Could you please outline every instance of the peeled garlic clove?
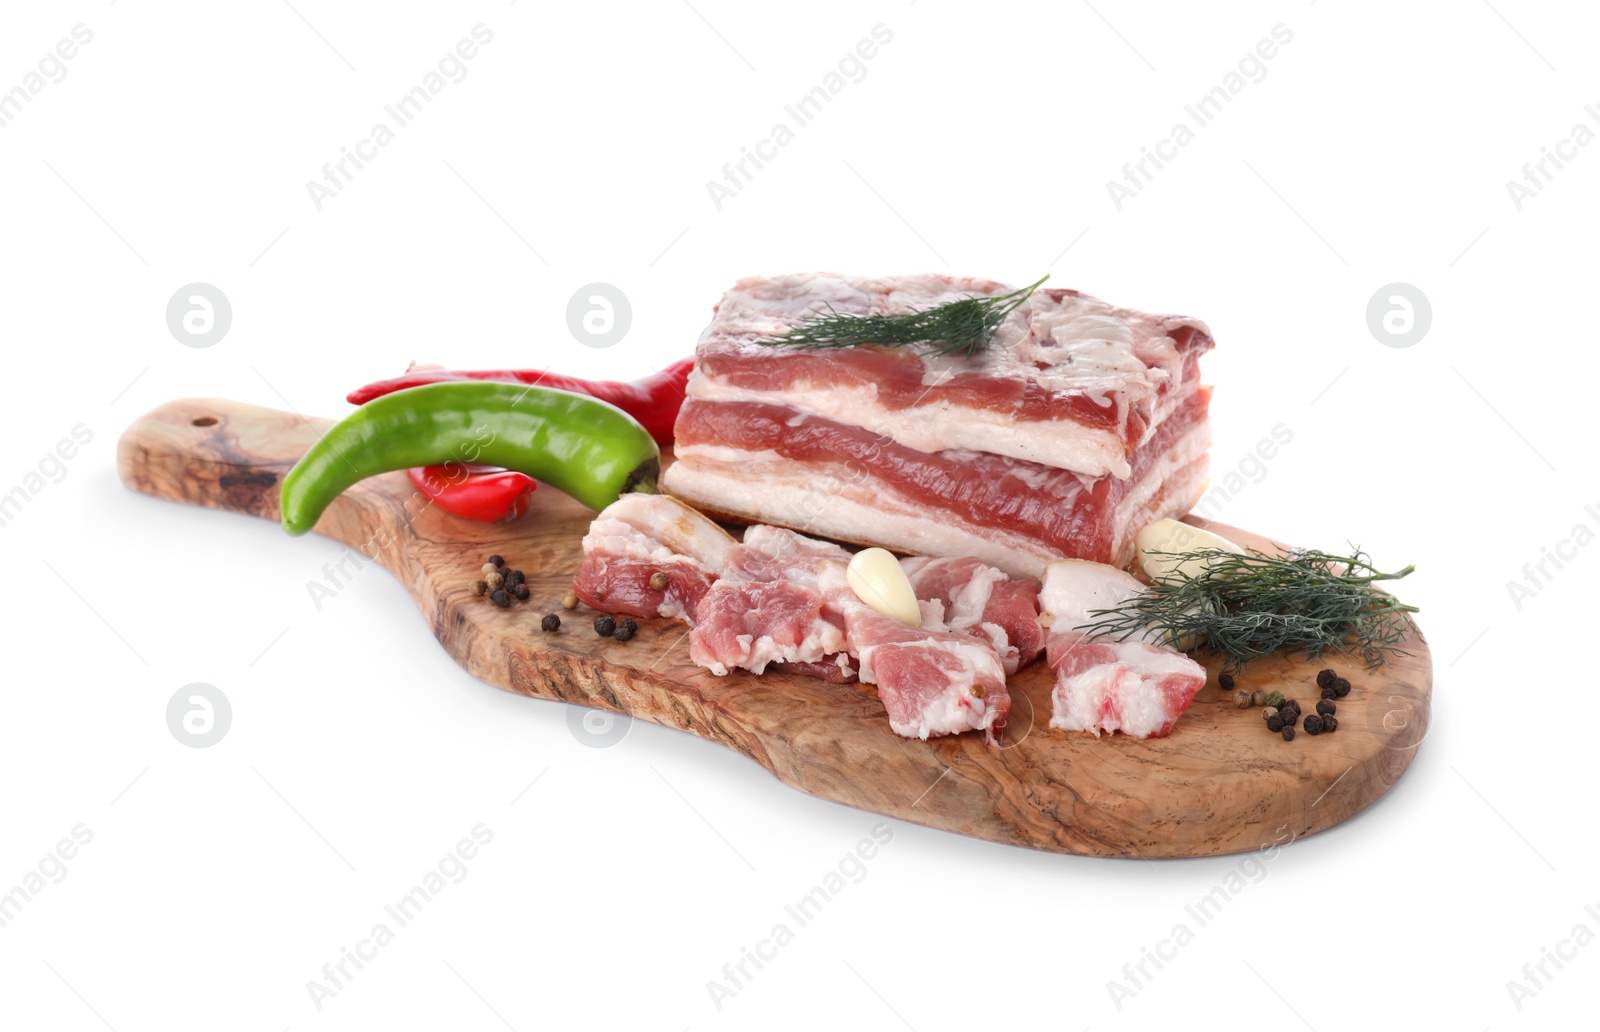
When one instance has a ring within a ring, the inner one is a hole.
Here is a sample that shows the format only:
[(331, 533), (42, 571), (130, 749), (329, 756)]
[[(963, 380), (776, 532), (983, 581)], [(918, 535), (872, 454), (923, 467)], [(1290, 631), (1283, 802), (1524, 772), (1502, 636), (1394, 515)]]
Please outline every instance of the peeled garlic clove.
[(1159, 583), (1176, 583), (1200, 575), (1208, 563), (1202, 558), (1180, 559), (1172, 555), (1156, 555), (1151, 553), (1185, 553), (1205, 549), (1218, 549), (1237, 554), (1245, 554), (1243, 549), (1219, 535), (1173, 519), (1162, 519), (1149, 524), (1136, 534), (1136, 548), (1141, 566), (1152, 581)]
[(921, 615), (915, 593), (906, 575), (894, 555), (884, 548), (866, 548), (855, 554), (846, 568), (847, 582), (858, 599), (879, 613), (898, 620), (912, 627), (921, 628)]

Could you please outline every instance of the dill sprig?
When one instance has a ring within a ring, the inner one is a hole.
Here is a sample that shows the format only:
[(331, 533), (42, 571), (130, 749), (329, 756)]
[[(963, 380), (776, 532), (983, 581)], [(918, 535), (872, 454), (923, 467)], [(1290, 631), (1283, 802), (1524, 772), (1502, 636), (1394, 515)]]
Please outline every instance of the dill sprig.
[(1385, 663), (1387, 655), (1409, 655), (1399, 645), (1416, 628), (1410, 614), (1418, 611), (1376, 587), (1376, 583), (1404, 578), (1415, 570), (1412, 565), (1393, 573), (1380, 572), (1359, 548), (1346, 557), (1315, 550), (1296, 550), (1280, 557), (1253, 550), (1243, 554), (1210, 548), (1184, 553), (1150, 553), (1198, 561), (1199, 572), (1157, 584), (1114, 608), (1089, 611), (1096, 620), (1077, 628), (1092, 638), (1113, 637), (1121, 642), (1154, 627), (1162, 644), (1179, 649), (1203, 641), (1208, 651), (1225, 657), (1228, 670), (1237, 671), (1250, 662), (1282, 651), (1315, 659), (1329, 650), (1363, 660), (1369, 668)]
[(962, 354), (971, 358), (989, 345), (1000, 324), (1048, 278), (1048, 274), (1033, 284), (999, 296), (962, 298), (923, 310), (897, 314), (853, 315), (838, 312), (830, 303), (813, 310), (813, 318), (780, 335), (760, 341), (764, 344), (802, 349), (842, 348), (866, 345), (917, 346), (926, 353), (937, 355)]

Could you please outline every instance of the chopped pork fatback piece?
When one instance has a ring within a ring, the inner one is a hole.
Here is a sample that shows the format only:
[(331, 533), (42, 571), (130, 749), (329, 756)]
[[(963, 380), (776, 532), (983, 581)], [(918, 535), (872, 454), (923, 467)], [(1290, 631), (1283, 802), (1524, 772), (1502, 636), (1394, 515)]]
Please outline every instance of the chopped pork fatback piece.
[(691, 659), (720, 676), (737, 667), (760, 674), (771, 663), (811, 665), (836, 662), (838, 654), (847, 652), (843, 621), (826, 607), (817, 586), (818, 569), (825, 562), (847, 562), (850, 554), (836, 545), (809, 539), (792, 532), (757, 526), (747, 529), (744, 542), (730, 547), (724, 555), (723, 578), (706, 594), (695, 613), (695, 626), (690, 636)]
[(987, 640), (999, 655), (1008, 675), (1031, 662), (1044, 648), (1044, 631), (1039, 622), (1038, 585), (1029, 579), (1013, 580), (1001, 571), (970, 557), (936, 558), (918, 556), (899, 560), (920, 602), (940, 602), (940, 621), (946, 629)]
[[(914, 566), (930, 598), (922, 603), (936, 619), (920, 629), (879, 613), (856, 598), (845, 573), (852, 554), (838, 545), (763, 524), (747, 528), (743, 543), (726, 543), (709, 534), (655, 535), (647, 517), (653, 512), (671, 520), (682, 515), (671, 506), (628, 501), (628, 522), (612, 514), (616, 504), (598, 515), (584, 539), (585, 556), (576, 590), (589, 606), (606, 611), (671, 616), (691, 622), (690, 658), (719, 676), (739, 667), (757, 673), (772, 669), (839, 682), (858, 680), (875, 685), (895, 733), (920, 738), (982, 729), (992, 743), (1003, 727), (1011, 702), (1005, 686), (1006, 665), (1037, 654), (1035, 590), (1031, 583), (1014, 581), (976, 561)], [(697, 556), (679, 555), (663, 539), (697, 550)]]
[(1113, 608), (1145, 588), (1139, 581), (1122, 571), (1101, 564), (1076, 560), (1062, 560), (1050, 565), (1038, 600), (1051, 622), (1047, 643), (1050, 667), (1056, 672), (1050, 727), (1099, 733), (1120, 731), (1138, 738), (1166, 736), (1206, 681), (1205, 669), (1182, 653), (1156, 643), (1154, 629), (1121, 643), (1107, 638), (1091, 639), (1076, 628), (1092, 621), (1091, 610)]
[(851, 652), (857, 657), (859, 680), (875, 685), (889, 717), (891, 729), (903, 736), (920, 738), (982, 729), (992, 745), (1004, 726), (1010, 706), (1005, 670), (998, 655), (987, 641), (964, 634), (914, 627), (878, 612), (858, 599), (848, 583), (845, 563), (831, 561), (819, 570), (819, 589), (832, 609), (842, 616)]
[(689, 506), (667, 495), (625, 494), (595, 518), (583, 540), (584, 558), (574, 584), (574, 592), (583, 603), (600, 611), (641, 616), (660, 616), (693, 622), (695, 610), (718, 576), (726, 554), (737, 543), (719, 526)]
[(695, 625), (690, 634), (690, 659), (720, 676), (737, 667), (760, 675), (771, 663), (820, 664), (829, 656), (845, 650), (844, 627), (824, 612), (824, 598), (814, 589), (786, 579), (749, 582), (737, 582), (724, 578), (710, 588), (695, 611)]
[(932, 276), (874, 279), (813, 275), (742, 281), (725, 295), (697, 348), (697, 362), (675, 428), (675, 460), (662, 475), (665, 488), (707, 511), (917, 555), (971, 556), (1014, 575), (1040, 577), (1047, 562), (1063, 556), (1120, 564), (1132, 557), (1134, 532), (1153, 520), (1187, 512), (1203, 489), (1207, 470), (1209, 389), (1200, 385), (1198, 359), (1213, 343), (1199, 322), (1124, 310), (1072, 291), (1041, 289), (1012, 313), (978, 355), (933, 356), (912, 348), (869, 346), (804, 350), (761, 343), (803, 322), (823, 303), (842, 313), (899, 313), (1010, 289), (993, 281)]

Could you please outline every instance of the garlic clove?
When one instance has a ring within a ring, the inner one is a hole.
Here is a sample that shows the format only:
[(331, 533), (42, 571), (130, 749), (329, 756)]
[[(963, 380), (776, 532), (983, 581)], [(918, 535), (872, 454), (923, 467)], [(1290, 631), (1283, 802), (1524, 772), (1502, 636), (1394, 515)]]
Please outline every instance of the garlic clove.
[(1137, 533), (1135, 541), (1140, 565), (1150, 580), (1159, 583), (1179, 583), (1202, 573), (1208, 563), (1202, 558), (1180, 559), (1172, 555), (1156, 555), (1151, 553), (1183, 553), (1206, 549), (1217, 549), (1244, 555), (1244, 550), (1232, 542), (1216, 534), (1173, 519), (1163, 519), (1151, 523)]
[(879, 613), (898, 620), (912, 627), (921, 628), (922, 620), (917, 598), (908, 578), (895, 556), (884, 548), (866, 548), (855, 554), (846, 567), (847, 582), (859, 600)]

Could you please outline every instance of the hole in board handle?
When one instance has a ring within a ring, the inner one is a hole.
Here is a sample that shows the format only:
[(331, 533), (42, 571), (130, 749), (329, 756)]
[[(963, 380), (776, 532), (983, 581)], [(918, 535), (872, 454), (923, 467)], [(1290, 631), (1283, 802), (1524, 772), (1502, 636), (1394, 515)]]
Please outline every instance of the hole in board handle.
[(215, 425), (219, 422), (217, 418), (210, 416), (201, 416), (192, 420), (192, 425), (198, 427), (206, 427)]

